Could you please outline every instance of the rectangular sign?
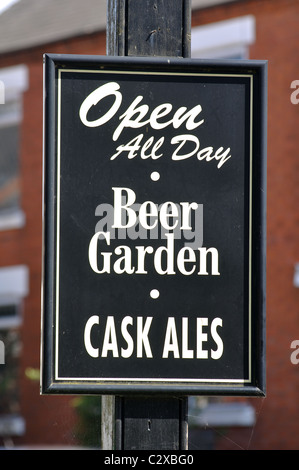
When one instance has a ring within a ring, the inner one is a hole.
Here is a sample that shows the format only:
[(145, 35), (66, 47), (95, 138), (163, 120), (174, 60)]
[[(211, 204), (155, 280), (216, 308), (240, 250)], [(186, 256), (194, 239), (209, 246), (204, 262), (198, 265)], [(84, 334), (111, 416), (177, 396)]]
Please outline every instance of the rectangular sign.
[(265, 391), (264, 378), (265, 264), (266, 124), (266, 61), (205, 61), (182, 59), (148, 59), (80, 56), (45, 55), (44, 148), (44, 245), (42, 393), (158, 393), (263, 395)]

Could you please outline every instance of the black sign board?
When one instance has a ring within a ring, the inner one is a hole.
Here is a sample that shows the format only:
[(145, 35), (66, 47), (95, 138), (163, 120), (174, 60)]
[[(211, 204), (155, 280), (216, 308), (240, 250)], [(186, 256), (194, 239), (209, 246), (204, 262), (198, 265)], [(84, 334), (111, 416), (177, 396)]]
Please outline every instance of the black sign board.
[(206, 61), (183, 59), (122, 58), (61, 55), (45, 55), (44, 150), (44, 244), (42, 393), (155, 393), (263, 395), (265, 391), (264, 380), (265, 263), (266, 125), (266, 63), (262, 61)]

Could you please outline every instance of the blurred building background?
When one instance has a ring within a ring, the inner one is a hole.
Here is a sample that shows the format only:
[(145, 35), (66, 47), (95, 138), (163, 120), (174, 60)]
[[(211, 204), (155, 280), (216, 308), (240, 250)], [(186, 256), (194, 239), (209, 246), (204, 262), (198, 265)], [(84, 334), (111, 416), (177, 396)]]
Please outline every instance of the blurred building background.
[[(42, 171), (43, 53), (106, 55), (106, 0), (14, 0), (11, 6), (0, 13), (0, 447), (99, 446), (100, 400), (87, 401), (82, 397), (39, 396), (41, 292), (42, 246)], [(211, 58), (264, 59), (269, 60), (268, 131), (267, 306), (267, 398), (190, 398), (189, 417), (189, 448), (194, 449), (299, 449), (299, 357), (296, 353), (299, 343), (299, 281), (296, 275), (296, 266), (299, 261), (299, 94), (299, 69), (298, 60), (299, 38), (299, 0), (192, 0), (192, 58)]]

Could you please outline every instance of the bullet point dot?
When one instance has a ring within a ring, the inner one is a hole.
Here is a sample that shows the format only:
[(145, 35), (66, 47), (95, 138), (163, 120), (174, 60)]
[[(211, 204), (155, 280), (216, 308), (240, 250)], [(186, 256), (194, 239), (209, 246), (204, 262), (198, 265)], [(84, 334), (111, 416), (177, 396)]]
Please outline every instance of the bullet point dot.
[(155, 289), (153, 289), (150, 293), (151, 298), (156, 299), (158, 298), (160, 294), (159, 290)]
[(152, 181), (158, 181), (160, 179), (160, 175), (159, 172), (154, 171), (154, 172), (151, 173), (151, 177)]

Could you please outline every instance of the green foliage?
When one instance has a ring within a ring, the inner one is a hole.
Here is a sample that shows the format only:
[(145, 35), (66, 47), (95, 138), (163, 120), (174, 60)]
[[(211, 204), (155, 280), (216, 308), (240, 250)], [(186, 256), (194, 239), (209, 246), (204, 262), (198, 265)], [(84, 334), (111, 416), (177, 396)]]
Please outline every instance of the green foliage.
[(76, 432), (76, 436), (80, 444), (85, 447), (99, 448), (101, 444), (101, 397), (97, 396), (81, 396), (83, 397), (78, 397), (73, 400), (72, 404), (76, 410), (78, 417), (78, 422)]

